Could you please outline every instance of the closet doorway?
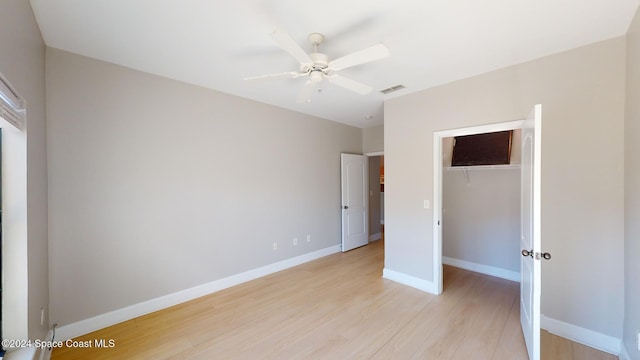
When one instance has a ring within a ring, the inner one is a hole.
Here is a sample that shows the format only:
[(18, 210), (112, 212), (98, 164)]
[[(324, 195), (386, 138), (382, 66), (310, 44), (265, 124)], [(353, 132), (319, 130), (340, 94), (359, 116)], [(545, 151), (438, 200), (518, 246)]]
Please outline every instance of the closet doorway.
[(442, 186), (442, 264), (448, 265), (516, 282), (520, 282), (520, 213), (521, 129), (515, 129), (506, 131), (454, 137), (442, 138), (443, 159)]
[[(448, 255), (457, 254), (453, 256), (444, 256), (443, 231), (445, 227), (442, 221), (449, 215), (443, 205), (444, 201), (444, 177), (456, 179), (458, 184), (473, 190), (474, 181), (482, 181), (483, 185), (491, 179), (487, 179), (501, 171), (519, 172), (519, 167), (515, 165), (502, 165), (504, 170), (486, 168), (482, 170), (476, 168), (472, 170), (471, 167), (459, 167), (455, 170), (448, 170), (444, 165), (447, 160), (451, 165), (451, 158), (445, 158), (445, 147), (451, 145), (451, 140), (445, 140), (453, 137), (522, 129), (525, 124), (524, 120), (442, 131), (434, 133), (434, 143), (436, 147), (434, 153), (434, 248), (433, 270), (434, 276), (434, 289), (437, 294), (443, 293), (443, 286), (442, 265), (447, 262), (451, 265), (465, 268), (474, 267), (473, 271), (482, 272), (489, 272), (499, 267), (490, 265), (483, 267), (477, 265), (486, 265), (487, 261), (473, 261), (479, 257), (469, 257), (470, 249), (461, 249), (459, 244), (447, 244)], [(513, 277), (517, 272), (494, 272), (492, 276), (508, 274)], [(520, 216), (518, 207), (517, 225), (518, 235), (520, 225)], [(518, 236), (516, 239), (515, 254), (519, 254)], [(450, 228), (456, 224), (447, 224), (446, 229)], [(476, 213), (482, 213), (483, 209), (476, 209)], [(484, 171), (485, 173), (477, 176), (478, 171)], [(495, 259), (487, 263), (496, 264)], [(459, 260), (454, 256), (464, 257)], [(519, 264), (520, 259), (513, 259)], [(518, 192), (520, 187), (518, 182), (517, 186)], [(514, 150), (515, 157), (519, 156)], [(519, 143), (513, 145), (520, 147)], [(478, 218), (472, 220), (477, 222)], [(518, 168), (516, 170), (508, 168)], [(518, 198), (516, 203), (520, 203)]]
[(384, 235), (384, 155), (382, 154), (376, 153), (376, 155), (367, 154), (369, 163), (369, 242), (376, 241), (382, 239)]

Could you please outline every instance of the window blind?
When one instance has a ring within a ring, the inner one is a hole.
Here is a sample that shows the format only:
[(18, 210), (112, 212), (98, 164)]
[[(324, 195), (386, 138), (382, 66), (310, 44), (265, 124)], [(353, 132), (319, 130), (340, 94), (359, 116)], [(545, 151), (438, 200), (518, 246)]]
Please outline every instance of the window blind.
[(26, 111), (25, 102), (10, 84), (2, 74), (0, 74), (0, 116), (19, 130), (24, 130), (26, 115)]

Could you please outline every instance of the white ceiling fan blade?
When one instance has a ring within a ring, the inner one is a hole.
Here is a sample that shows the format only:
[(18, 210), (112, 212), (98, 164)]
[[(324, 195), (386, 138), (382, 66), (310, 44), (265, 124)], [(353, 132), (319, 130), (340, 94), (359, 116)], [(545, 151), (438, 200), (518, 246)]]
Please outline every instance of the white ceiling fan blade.
[(381, 59), (389, 56), (389, 50), (387, 46), (381, 43), (370, 47), (333, 60), (328, 65), (330, 70), (339, 70), (369, 62)]
[(303, 87), (300, 92), (297, 101), (299, 103), (306, 103), (311, 102), (311, 97), (318, 87), (320, 82), (311, 80), (308, 80)]
[(244, 80), (258, 80), (267, 78), (278, 77), (284, 77), (297, 78), (303, 75), (305, 75), (297, 72), (284, 72), (280, 73), (277, 73), (261, 75), (257, 76), (245, 77)]
[(282, 49), (286, 51), (297, 60), (302, 64), (310, 64), (314, 62), (307, 53), (292, 39), (290, 35), (285, 32), (279, 31), (277, 30), (270, 34), (274, 40)]
[(336, 85), (340, 86), (347, 89), (357, 93), (363, 95), (370, 93), (373, 89), (372, 87), (361, 83), (351, 79), (335, 74), (328, 77), (329, 81)]

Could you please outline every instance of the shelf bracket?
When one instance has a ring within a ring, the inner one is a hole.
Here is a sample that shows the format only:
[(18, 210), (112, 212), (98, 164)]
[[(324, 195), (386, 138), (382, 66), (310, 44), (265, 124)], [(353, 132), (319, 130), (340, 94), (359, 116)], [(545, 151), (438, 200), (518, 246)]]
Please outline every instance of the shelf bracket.
[(467, 187), (471, 187), (470, 177), (469, 176), (468, 171), (469, 170), (465, 169), (463, 171), (466, 181), (466, 183)]

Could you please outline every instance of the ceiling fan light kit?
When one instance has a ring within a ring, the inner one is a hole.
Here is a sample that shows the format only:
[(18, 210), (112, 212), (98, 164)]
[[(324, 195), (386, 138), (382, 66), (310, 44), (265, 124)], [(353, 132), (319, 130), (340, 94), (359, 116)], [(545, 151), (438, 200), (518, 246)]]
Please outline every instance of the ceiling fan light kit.
[(313, 52), (308, 54), (285, 32), (279, 31), (274, 31), (271, 36), (278, 46), (287, 52), (300, 63), (299, 72), (288, 72), (249, 77), (244, 80), (250, 80), (284, 76), (294, 78), (305, 76), (309, 78), (305, 83), (297, 99), (299, 103), (310, 102), (311, 96), (316, 90), (321, 91), (319, 87), (325, 78), (331, 83), (362, 95), (370, 93), (374, 88), (354, 80), (338, 75), (337, 71), (381, 59), (389, 56), (389, 49), (381, 43), (330, 61), (328, 55), (318, 52), (318, 46), (322, 44), (325, 38), (322, 34), (314, 32), (308, 35), (308, 39), (313, 47)]

